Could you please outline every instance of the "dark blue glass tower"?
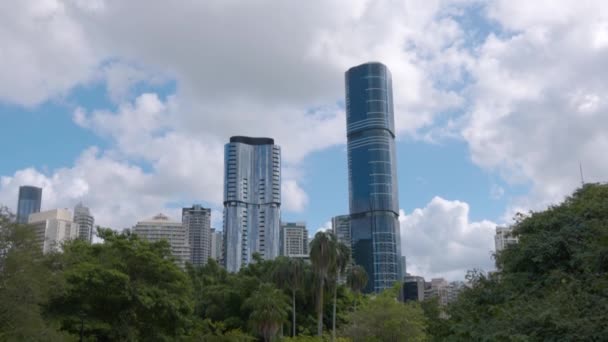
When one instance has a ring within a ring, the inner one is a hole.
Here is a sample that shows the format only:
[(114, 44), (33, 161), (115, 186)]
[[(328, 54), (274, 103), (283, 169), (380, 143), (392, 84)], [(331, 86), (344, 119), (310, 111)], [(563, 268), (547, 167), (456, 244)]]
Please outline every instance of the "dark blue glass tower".
[(350, 213), (351, 221), (351, 235), (354, 261), (365, 268), (370, 278), (365, 292), (379, 292), (392, 286), (400, 277), (399, 262), (400, 253), (398, 192), (396, 171), (395, 138), (391, 75), (387, 67), (380, 63), (372, 62), (353, 67), (346, 72), (346, 98)]
[(18, 201), (17, 214), (17, 223), (21, 223), (23, 224), (27, 223), (30, 214), (40, 212), (41, 205), (41, 201), (42, 189), (37, 187), (29, 186), (21, 186), (19, 189)]

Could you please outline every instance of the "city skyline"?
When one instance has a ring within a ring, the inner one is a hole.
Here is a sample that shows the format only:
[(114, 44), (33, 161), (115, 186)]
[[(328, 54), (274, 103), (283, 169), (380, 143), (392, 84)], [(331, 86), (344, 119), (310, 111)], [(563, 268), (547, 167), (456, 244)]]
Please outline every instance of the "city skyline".
[[(211, 225), (221, 230), (223, 203), (223, 147), (230, 135), (271, 136), (282, 149), (282, 218), (287, 221), (307, 221), (309, 233), (328, 228), (331, 217), (349, 213), (345, 125), (344, 73), (349, 67), (370, 61), (382, 61), (393, 73), (396, 157), (398, 166), (401, 239), (410, 274), (461, 280), (468, 268), (491, 268), (496, 225), (507, 226), (514, 213), (541, 209), (558, 202), (580, 185), (579, 161), (587, 182), (607, 181), (608, 163), (605, 157), (607, 116), (605, 52), (608, 47), (605, 1), (571, 2), (554, 2), (549, 12), (544, 4), (529, 1), (351, 2), (333, 0), (314, 3), (273, 3), (269, 8), (257, 3), (210, 1), (181, 3), (170, 7), (154, 2), (46, 2), (23, 0), (3, 13), (4, 50), (3, 78), (0, 82), (0, 143), (11, 148), (0, 164), (0, 203), (16, 212), (19, 185), (43, 187), (41, 209), (72, 208), (82, 201), (95, 216), (95, 224), (120, 230), (161, 211), (179, 222), (182, 208), (197, 203), (212, 210)], [(266, 16), (270, 11), (297, 18), (292, 22)], [(135, 27), (123, 25), (136, 15), (140, 17)], [(163, 13), (162, 22), (153, 13)]]

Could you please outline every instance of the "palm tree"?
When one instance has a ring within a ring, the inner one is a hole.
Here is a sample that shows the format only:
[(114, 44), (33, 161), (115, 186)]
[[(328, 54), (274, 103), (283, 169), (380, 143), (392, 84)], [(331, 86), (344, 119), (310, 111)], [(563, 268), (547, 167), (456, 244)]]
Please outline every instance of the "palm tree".
[(249, 319), (250, 323), (254, 328), (263, 338), (265, 342), (273, 341), (288, 314), (288, 299), (282, 291), (274, 287), (272, 284), (264, 283), (246, 300), (244, 306), (252, 309)]
[(314, 272), (318, 281), (317, 308), (317, 333), (321, 338), (323, 329), (323, 308), (324, 286), (330, 271), (335, 266), (336, 258), (335, 237), (332, 233), (320, 231), (315, 236), (311, 244), (310, 251), (310, 257)]
[(332, 341), (335, 341), (336, 315), (337, 295), (338, 281), (346, 269), (350, 262), (350, 248), (342, 242), (338, 242), (335, 244), (336, 252), (336, 259), (335, 263), (332, 268), (333, 288), (334, 291), (333, 296), (333, 305), (332, 328)]
[[(361, 290), (366, 287), (368, 281), (368, 277), (367, 273), (363, 267), (359, 265), (354, 265), (356, 266), (351, 267), (350, 271), (347, 276), (347, 282), (352, 291), (356, 294), (360, 294)], [(355, 311), (356, 309), (356, 300), (355, 302)]]
[(287, 258), (285, 257), (278, 257), (276, 261), (275, 267), (273, 271), (273, 278), (279, 286), (283, 286), (287, 289), (291, 291), (292, 303), (292, 336), (295, 337), (296, 333), (296, 292), (302, 285), (303, 280), (304, 264), (302, 259)]

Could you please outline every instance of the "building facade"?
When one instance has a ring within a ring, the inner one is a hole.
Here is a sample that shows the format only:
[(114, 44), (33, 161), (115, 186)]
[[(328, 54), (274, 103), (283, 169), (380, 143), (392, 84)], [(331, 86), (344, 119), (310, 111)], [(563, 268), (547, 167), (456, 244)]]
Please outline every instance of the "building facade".
[(72, 221), (72, 213), (67, 209), (56, 209), (52, 210), (33, 213), (29, 215), (28, 224), (34, 227), (37, 241), (44, 254), (53, 251), (61, 251), (63, 242), (78, 238), (79, 234), (78, 225)]
[(132, 232), (141, 238), (151, 242), (159, 241), (164, 239), (170, 244), (172, 253), (180, 267), (184, 267), (186, 262), (190, 260), (190, 247), (188, 243), (188, 237), (186, 231), (180, 222), (170, 221), (168, 217), (162, 214), (159, 214), (151, 218), (139, 222), (133, 227)]
[(203, 266), (211, 256), (212, 252), (211, 216), (211, 209), (204, 208), (200, 205), (196, 204), (191, 207), (182, 209), (182, 224), (187, 234), (190, 247), (190, 262), (195, 266)]
[(223, 261), (223, 232), (221, 231), (217, 231), (213, 228), (211, 228), (211, 258), (212, 258), (218, 262), (218, 263), (223, 264), (222, 259)]
[(346, 98), (350, 223), (354, 262), (365, 268), (370, 280), (365, 292), (378, 292), (391, 287), (401, 276), (400, 263), (399, 210), (396, 165), (395, 138), (391, 74), (387, 67), (380, 63), (372, 62), (353, 67), (346, 72)]
[(496, 253), (501, 251), (511, 244), (517, 243), (518, 239), (512, 236), (512, 227), (496, 227), (495, 242), (495, 249)]
[(350, 215), (340, 215), (338, 216), (332, 217), (331, 221), (333, 234), (335, 235), (339, 242), (343, 243), (352, 249), (351, 233), (350, 222)]
[(230, 272), (236, 272), (251, 261), (254, 253), (258, 253), (267, 260), (276, 258), (280, 253), (280, 244), (281, 160), (280, 147), (274, 144), (274, 140), (269, 138), (256, 138), (236, 136), (230, 138), (230, 142), (225, 145), (224, 200), (224, 236), (223, 240), (224, 248), (224, 266)]
[(449, 285), (447, 281), (443, 278), (433, 278), (430, 283), (426, 283), (425, 287), (425, 291), (424, 298), (438, 298), (438, 301), (441, 306), (446, 306), (449, 302)]
[(88, 207), (83, 206), (80, 202), (74, 209), (74, 215), (73, 222), (78, 225), (79, 232), (78, 234), (78, 238), (85, 241), (91, 243), (93, 238), (94, 230), (94, 217), (92, 216)]
[(281, 222), (281, 255), (294, 258), (309, 258), (308, 231), (304, 222)]
[(401, 290), (401, 294), (400, 299), (405, 302), (408, 301), (423, 301), (425, 298), (425, 278), (418, 276), (405, 276), (403, 286)]
[(28, 223), (28, 219), (30, 214), (40, 212), (41, 204), (42, 188), (31, 186), (19, 186), (18, 200), (16, 222), (19, 223), (24, 224)]

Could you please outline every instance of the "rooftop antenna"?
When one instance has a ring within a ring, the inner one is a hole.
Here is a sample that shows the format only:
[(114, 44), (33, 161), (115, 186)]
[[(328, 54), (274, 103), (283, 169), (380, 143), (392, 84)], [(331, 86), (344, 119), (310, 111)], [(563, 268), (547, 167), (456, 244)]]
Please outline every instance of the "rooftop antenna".
[(579, 166), (581, 181), (582, 186), (584, 187), (585, 184), (583, 174), (582, 164), (579, 160)]

